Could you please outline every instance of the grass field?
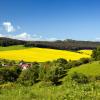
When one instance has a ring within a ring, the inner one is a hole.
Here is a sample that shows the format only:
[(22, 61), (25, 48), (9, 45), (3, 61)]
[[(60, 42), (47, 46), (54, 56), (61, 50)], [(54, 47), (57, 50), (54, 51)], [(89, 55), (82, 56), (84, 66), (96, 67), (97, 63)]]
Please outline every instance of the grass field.
[(0, 45), (0, 51), (4, 51), (15, 50), (19, 50), (28, 48), (29, 47), (25, 47), (22, 45), (16, 45), (14, 46), (2, 47)]
[(81, 66), (70, 69), (71, 70), (67, 73), (70, 74), (71, 74), (75, 72), (82, 73), (86, 75), (87, 76), (91, 76), (95, 77), (96, 76), (100, 76), (100, 62), (98, 60), (97, 62), (93, 62), (88, 64), (81, 65)]
[(97, 82), (95, 82), (87, 84), (82, 85), (76, 84), (73, 82), (69, 82), (65, 81), (64, 84), (63, 84), (59, 86), (42, 86), (42, 84), (40, 83), (34, 85), (29, 87), (19, 86), (16, 85), (15, 87), (11, 86), (13, 87), (8, 87), (7, 89), (7, 87), (4, 89), (0, 89), (0, 100), (100, 100), (100, 84)]
[(90, 58), (90, 55), (78, 53), (69, 51), (61, 50), (50, 49), (42, 48), (26, 48), (22, 46), (14, 46), (10, 47), (1, 47), (0, 50), (1, 50), (0, 53), (0, 58), (12, 60), (22, 60), (31, 62), (36, 61), (41, 62), (54, 60), (59, 58), (63, 58), (67, 60), (77, 60), (81, 58)]

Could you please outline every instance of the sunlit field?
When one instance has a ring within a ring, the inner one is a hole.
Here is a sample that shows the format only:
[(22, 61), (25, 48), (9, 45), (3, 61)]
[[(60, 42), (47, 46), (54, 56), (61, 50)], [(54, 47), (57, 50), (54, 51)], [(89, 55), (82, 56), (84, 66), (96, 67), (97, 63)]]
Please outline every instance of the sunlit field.
[(93, 62), (88, 64), (85, 64), (75, 68), (69, 69), (71, 70), (67, 73), (70, 74), (71, 74), (75, 72), (81, 73), (87, 76), (96, 77), (94, 76), (99, 76), (100, 74), (100, 62), (98, 61)]
[(79, 50), (78, 52), (82, 53), (83, 54), (91, 55), (92, 54), (92, 50)]
[(42, 48), (25, 48), (27, 49), (23, 48), (25, 49), (15, 50), (1, 51), (0, 52), (0, 58), (4, 59), (15, 60), (22, 60), (30, 62), (36, 61), (38, 62), (51, 61), (59, 58), (63, 58), (67, 60), (77, 60), (81, 58), (90, 58), (90, 55), (78, 53), (69, 51), (61, 50), (48, 49)]

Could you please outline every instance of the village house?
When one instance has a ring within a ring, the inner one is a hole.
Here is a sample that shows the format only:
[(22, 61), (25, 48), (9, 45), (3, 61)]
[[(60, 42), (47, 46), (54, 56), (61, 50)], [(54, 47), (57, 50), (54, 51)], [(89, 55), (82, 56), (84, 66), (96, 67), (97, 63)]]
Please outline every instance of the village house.
[(31, 64), (23, 62), (22, 60), (19, 64), (19, 66), (23, 69), (21, 70), (25, 70), (30, 67), (31, 67)]
[(3, 63), (2, 66), (3, 67), (9, 66), (8, 65)]

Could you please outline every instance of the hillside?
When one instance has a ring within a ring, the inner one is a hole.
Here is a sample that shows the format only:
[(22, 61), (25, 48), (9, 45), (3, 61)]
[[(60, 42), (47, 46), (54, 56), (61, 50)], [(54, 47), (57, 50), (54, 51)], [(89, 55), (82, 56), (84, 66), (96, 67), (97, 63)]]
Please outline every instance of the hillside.
[(69, 75), (75, 72), (82, 73), (86, 75), (87, 76), (93, 76), (91, 77), (99, 76), (100, 74), (100, 62), (98, 60), (97, 62), (93, 62), (88, 64), (81, 65), (81, 66), (70, 69), (70, 71), (68, 73)]
[[(76, 83), (73, 81), (67, 79), (67, 76), (65, 76), (61, 81), (62, 83), (58, 86), (51, 85), (48, 83), (43, 82), (39, 82), (35, 84), (32, 86), (25, 86), (13, 83), (9, 83), (1, 85), (0, 86), (1, 87), (2, 87), (0, 90), (0, 100), (23, 100), (21, 99), (26, 100), (100, 100), (100, 82), (98, 81), (91, 82), (86, 84), (80, 84)], [(74, 71), (74, 70), (78, 72), (81, 72), (87, 75), (89, 74), (90, 76), (90, 74), (94, 76), (94, 75), (98, 75), (96, 74), (97, 72), (99, 76), (100, 75), (100, 71), (99, 73), (100, 67), (98, 66), (100, 66), (99, 62), (93, 62), (95, 63), (83, 65), (79, 67), (73, 68), (69, 70), (69, 73)], [(70, 73), (69, 75), (71, 75)]]

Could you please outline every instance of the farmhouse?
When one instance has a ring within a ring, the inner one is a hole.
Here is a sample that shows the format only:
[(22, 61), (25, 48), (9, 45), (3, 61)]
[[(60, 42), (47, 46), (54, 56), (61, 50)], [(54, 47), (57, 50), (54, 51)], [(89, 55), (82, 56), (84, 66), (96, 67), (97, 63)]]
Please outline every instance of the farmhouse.
[(24, 70), (32, 66), (31, 65), (30, 63), (26, 63), (23, 61), (22, 60), (19, 64), (20, 67)]

